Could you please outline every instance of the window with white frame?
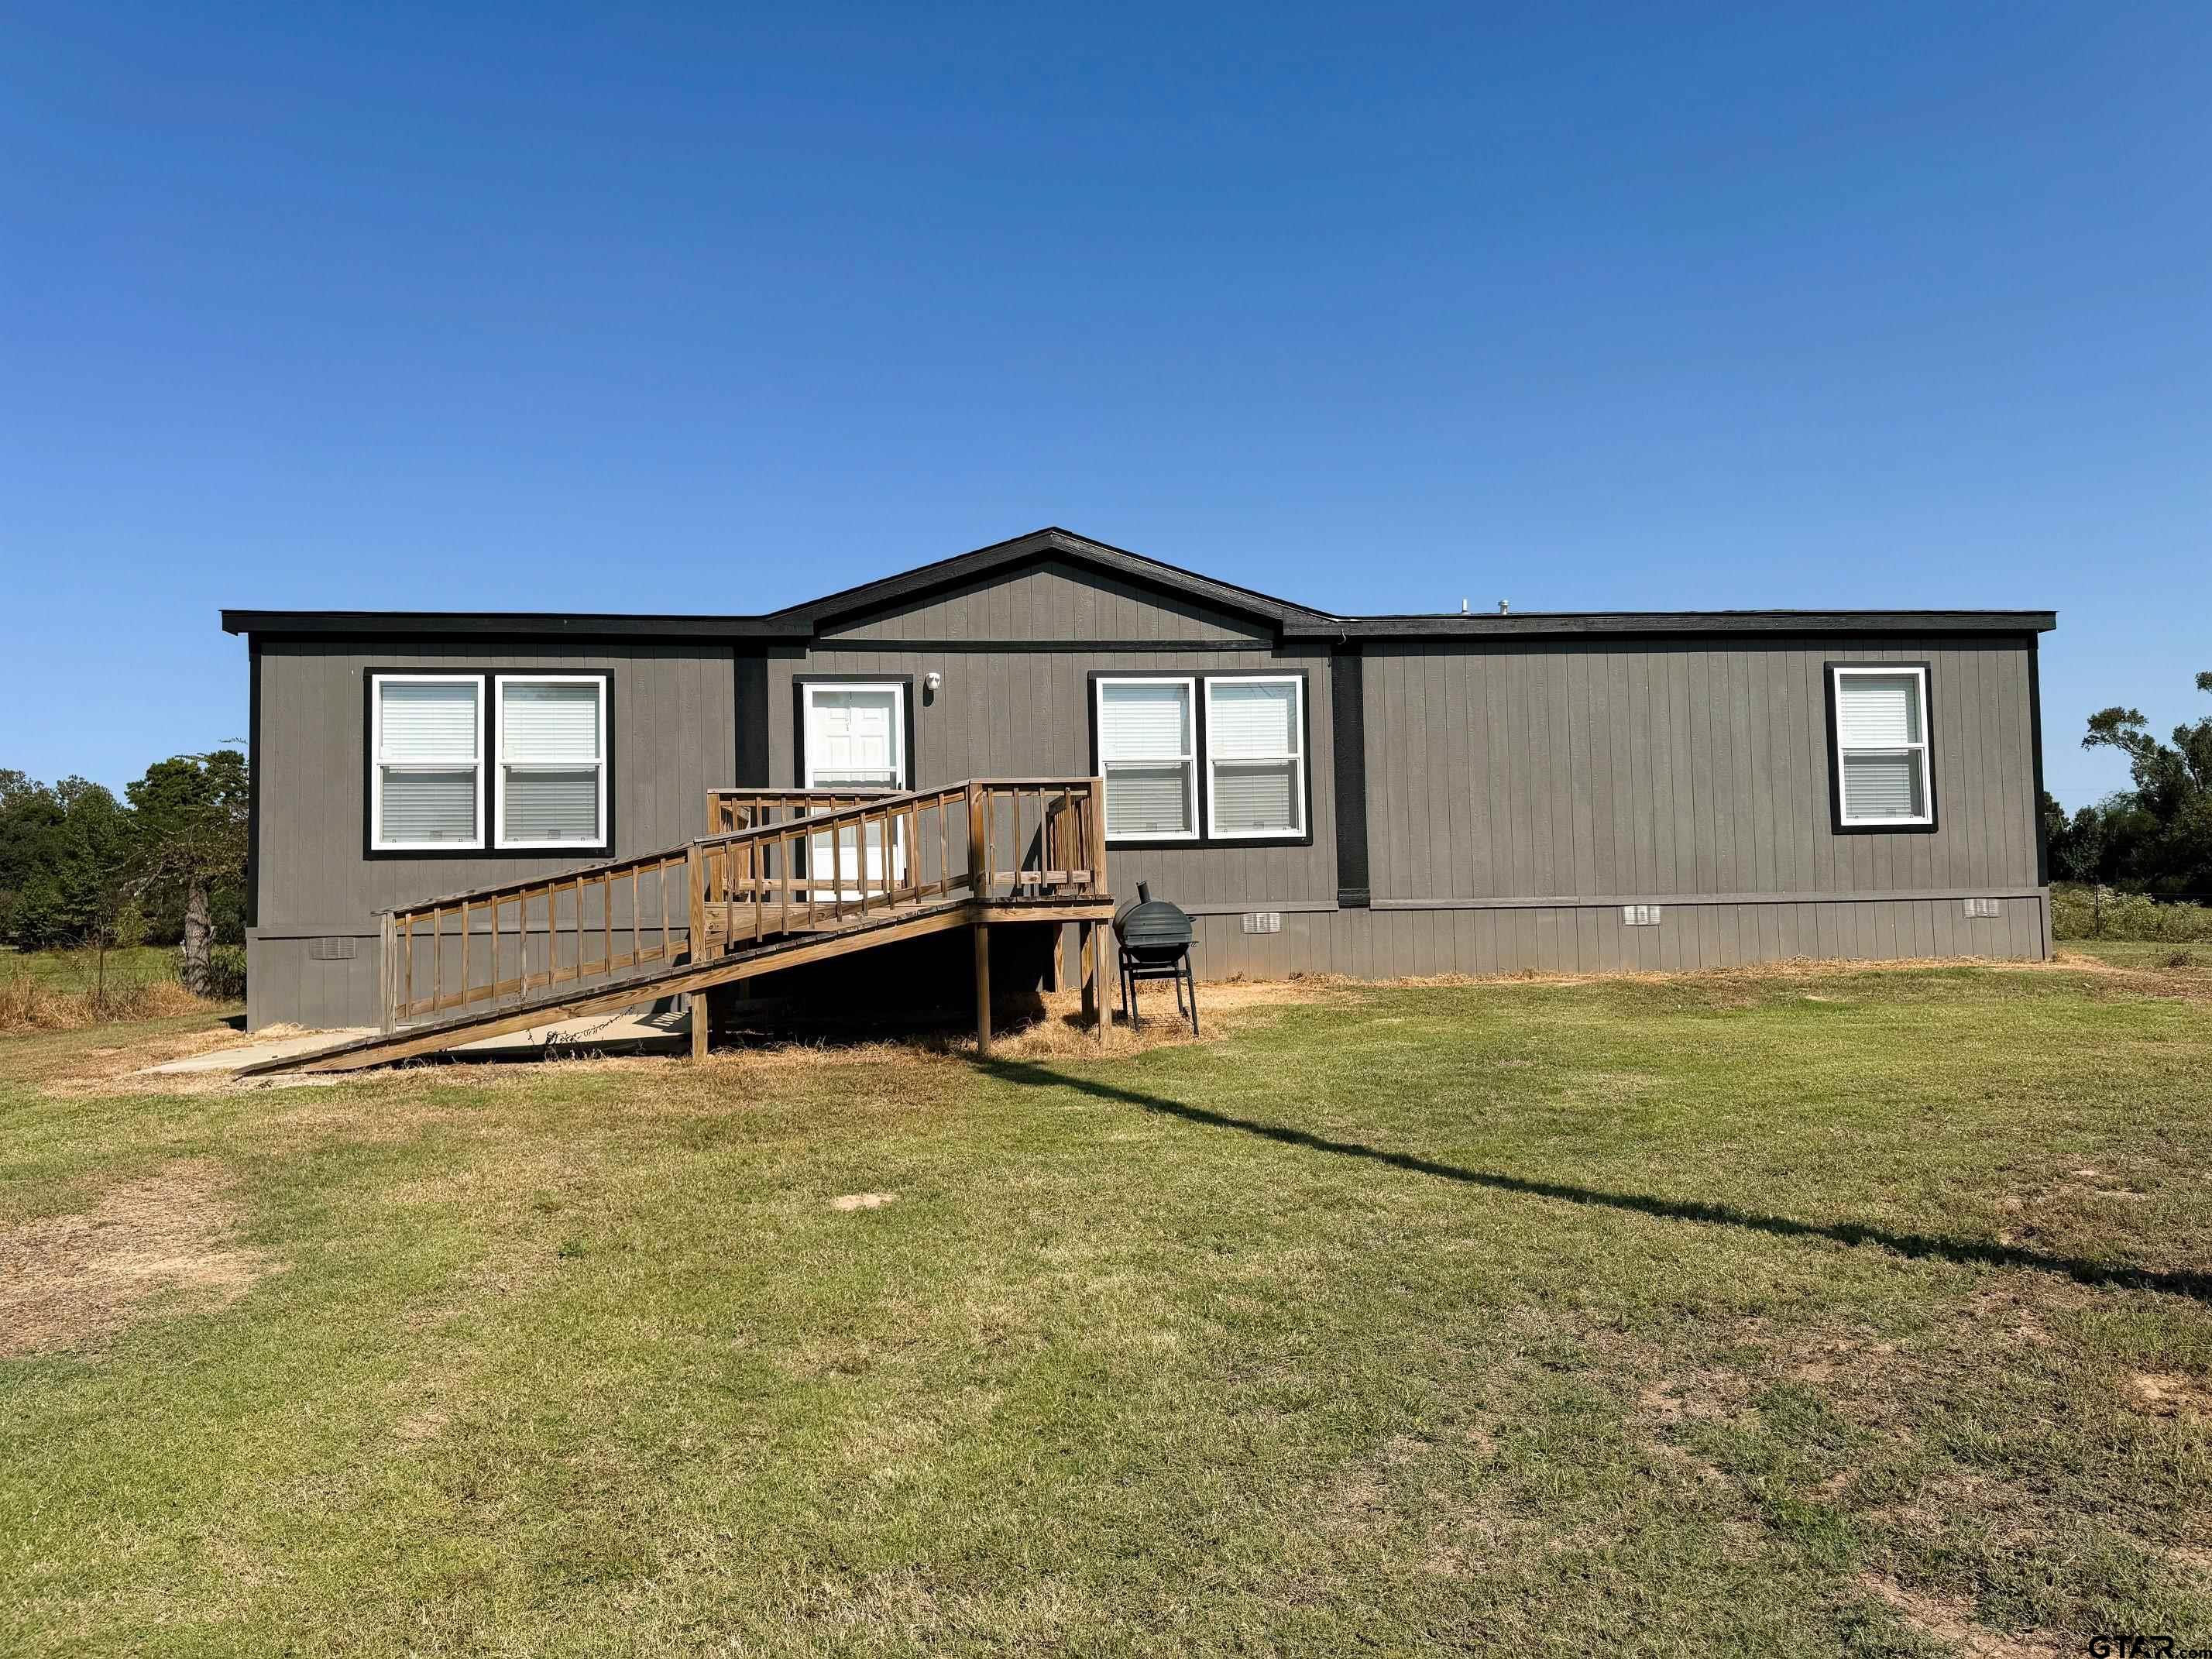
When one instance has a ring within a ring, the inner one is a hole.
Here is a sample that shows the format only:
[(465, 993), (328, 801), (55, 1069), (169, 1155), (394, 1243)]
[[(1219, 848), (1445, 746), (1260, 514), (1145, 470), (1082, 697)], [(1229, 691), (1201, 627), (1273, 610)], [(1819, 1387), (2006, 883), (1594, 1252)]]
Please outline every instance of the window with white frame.
[(1834, 714), (1835, 768), (1838, 822), (1846, 828), (1932, 828), (1934, 817), (1928, 727), (1928, 670), (1918, 665), (1829, 665)]
[(495, 842), (502, 849), (597, 848), (607, 842), (607, 680), (603, 675), (501, 675), (495, 677), (497, 750), (495, 789)]
[(484, 730), (483, 677), (394, 673), (372, 676), (370, 738), (371, 845), (374, 850), (466, 850), (483, 848), (482, 773)]
[(1224, 839), (1294, 838), (1303, 836), (1305, 800), (1303, 684), (1301, 678), (1238, 676), (1206, 678), (1205, 732), (1207, 780), (1207, 822), (1210, 836)]
[(1194, 677), (1099, 678), (1095, 684), (1098, 758), (1107, 793), (1106, 831), (1109, 840), (1195, 840), (1199, 836)]

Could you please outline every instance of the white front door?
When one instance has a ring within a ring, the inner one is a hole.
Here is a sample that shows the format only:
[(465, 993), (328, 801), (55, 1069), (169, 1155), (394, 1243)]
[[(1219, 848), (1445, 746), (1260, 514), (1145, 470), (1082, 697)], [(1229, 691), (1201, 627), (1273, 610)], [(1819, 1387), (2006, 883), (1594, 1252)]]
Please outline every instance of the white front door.
[[(805, 684), (805, 788), (893, 793), (908, 787), (904, 686), (901, 684), (808, 683)], [(846, 900), (859, 899), (862, 871), (871, 884), (880, 888), (886, 879), (886, 854), (880, 827), (870, 826), (864, 840), (857, 827), (830, 835), (812, 837), (808, 853), (810, 870), (825, 874), (834, 868), (841, 879), (855, 884), (841, 891)], [(894, 884), (902, 872), (902, 851), (895, 835), (889, 854), (890, 878)], [(826, 888), (817, 894), (818, 899), (831, 899), (840, 894)]]

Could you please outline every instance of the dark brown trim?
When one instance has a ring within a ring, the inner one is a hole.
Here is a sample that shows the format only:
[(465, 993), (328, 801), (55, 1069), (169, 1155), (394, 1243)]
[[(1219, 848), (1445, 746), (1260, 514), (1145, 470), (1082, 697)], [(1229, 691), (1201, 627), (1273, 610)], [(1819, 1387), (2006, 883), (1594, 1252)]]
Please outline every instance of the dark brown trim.
[(349, 635), (376, 642), (402, 638), (487, 635), (556, 640), (569, 647), (580, 639), (635, 638), (725, 640), (732, 637), (785, 637), (760, 617), (507, 612), (434, 612), (260, 611), (225, 609), (222, 614), (224, 632), (279, 637)]
[[(1314, 771), (1310, 672), (1306, 666), (1286, 665), (1237, 669), (1105, 669), (1091, 671), (1085, 678), (1091, 774), (1103, 778), (1097, 727), (1097, 682), (1119, 679), (1190, 679), (1194, 684), (1194, 752), (1198, 836), (1135, 840), (1108, 837), (1109, 851), (1258, 849), (1275, 848), (1310, 848), (1314, 843)], [(1206, 680), (1248, 678), (1298, 680), (1300, 687), (1302, 806), (1302, 834), (1293, 836), (1212, 836), (1207, 780), (1208, 749), (1205, 699)]]
[[(1326, 617), (1314, 612), (1291, 617), (1279, 625), (1283, 640), (1386, 639), (1431, 641), (1569, 637), (1716, 636), (1772, 634), (2020, 635), (2055, 629), (2057, 614), (2051, 611), (1804, 611), (1568, 613), (1482, 616)], [(716, 616), (368, 611), (283, 611), (225, 609), (221, 614), (224, 632), (274, 637), (349, 635), (376, 642), (416, 637), (491, 635), (562, 641), (629, 638), (772, 641), (846, 648), (1019, 649), (1101, 648), (1101, 641), (906, 641), (819, 638), (814, 620), (804, 615)], [(1133, 641), (1143, 648), (1210, 649), (1208, 641)], [(1253, 647), (1266, 649), (1272, 641), (1255, 639)]]
[[(1178, 653), (1238, 653), (1281, 654), (1281, 647), (1273, 637), (1242, 639), (1152, 640), (906, 640), (872, 637), (853, 638), (832, 635), (813, 641), (812, 648), (817, 651), (880, 651), (884, 653), (1023, 654)], [(1311, 657), (1311, 647), (1296, 653), (1302, 659)]]
[[(362, 728), (362, 845), (363, 860), (376, 862), (470, 860), (538, 860), (570, 857), (612, 857), (617, 833), (617, 737), (612, 671), (550, 666), (536, 669), (495, 668), (465, 664), (431, 665), (373, 665), (362, 669), (363, 719)], [(483, 835), (482, 846), (428, 848), (379, 848), (374, 846), (374, 688), (380, 675), (483, 679), (483, 734), (477, 807)], [(532, 848), (501, 847), (496, 844), (495, 776), (498, 763), (497, 683), (501, 680), (531, 680), (550, 678), (596, 678), (602, 682), (605, 728), (605, 817), (601, 842)]]
[(2033, 820), (2035, 823), (2038, 885), (2047, 887), (2051, 882), (2049, 833), (2043, 806), (2045, 790), (2042, 716), (2039, 675), (2039, 641), (2035, 633), (2026, 635), (2030, 711), (2033, 802)]
[(1370, 908), (1383, 911), (1443, 911), (1613, 908), (1642, 902), (1673, 908), (1941, 902), (1978, 896), (2027, 902), (2042, 897), (2042, 889), (2001, 884), (1983, 886), (1925, 889), (1758, 891), (1715, 893), (1667, 892), (1534, 896), (1488, 896), (1438, 898), (1374, 898)]
[[(1825, 661), (1821, 670), (1826, 714), (1827, 767), (1832, 833), (1841, 835), (1930, 835), (1940, 828), (1937, 744), (1936, 740), (1935, 679), (1931, 664), (1926, 659), (1863, 659)], [(1927, 760), (1928, 823), (1923, 824), (1851, 823), (1844, 821), (1838, 727), (1835, 669), (1861, 670), (1917, 669), (1923, 675), (1924, 753)]]
[(244, 926), (258, 928), (261, 851), (262, 715), (263, 679), (262, 653), (258, 641), (248, 636), (249, 678), (247, 849)]
[(806, 789), (805, 721), (805, 688), (811, 684), (896, 684), (903, 686), (904, 790), (915, 790), (926, 787), (915, 776), (919, 766), (916, 738), (915, 676), (910, 673), (852, 674), (806, 672), (795, 675), (793, 681), (793, 755), (794, 765), (793, 788)]
[(769, 680), (766, 653), (761, 649), (733, 647), (733, 714), (735, 732), (734, 787), (741, 788), (766, 788), (771, 783)]
[(2055, 611), (1748, 611), (1713, 612), (1531, 613), (1516, 615), (1346, 617), (1320, 624), (1285, 623), (1285, 638), (1321, 637), (1421, 640), (1470, 640), (1570, 636), (1705, 635), (1838, 634), (2016, 634), (2047, 631), (2056, 627)]
[(1351, 908), (1365, 908), (1370, 902), (1368, 811), (1364, 725), (1364, 653), (1357, 643), (1340, 646), (1331, 658), (1334, 808), (1339, 907)]

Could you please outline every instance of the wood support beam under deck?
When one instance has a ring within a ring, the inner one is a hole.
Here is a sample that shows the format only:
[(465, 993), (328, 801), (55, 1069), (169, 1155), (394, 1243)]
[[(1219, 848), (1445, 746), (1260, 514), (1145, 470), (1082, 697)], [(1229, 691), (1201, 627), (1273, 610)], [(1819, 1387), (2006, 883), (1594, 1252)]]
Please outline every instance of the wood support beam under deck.
[(1107, 990), (1108, 942), (1110, 928), (1106, 922), (1093, 922), (1090, 927), (1091, 947), (1091, 980), (1094, 988), (1094, 1002), (1091, 1012), (1094, 1034), (1103, 1043), (1110, 1024), (1111, 1015)]
[(973, 927), (975, 989), (979, 1056), (988, 1058), (991, 1044), (991, 997), (988, 924), (979, 920)]

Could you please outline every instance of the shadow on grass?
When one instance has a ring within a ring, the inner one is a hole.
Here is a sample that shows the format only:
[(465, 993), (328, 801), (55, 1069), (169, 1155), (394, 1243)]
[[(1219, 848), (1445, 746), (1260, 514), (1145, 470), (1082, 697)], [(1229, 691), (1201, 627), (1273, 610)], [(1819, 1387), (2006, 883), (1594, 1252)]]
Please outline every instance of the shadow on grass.
[(1871, 1244), (1910, 1259), (1934, 1258), (1964, 1265), (2018, 1268), (2059, 1275), (2090, 1287), (2152, 1291), (2212, 1303), (2212, 1275), (2117, 1266), (1977, 1239), (1897, 1231), (1861, 1222), (1814, 1223), (1750, 1211), (1730, 1205), (1613, 1191), (1461, 1167), (1420, 1157), (1319, 1136), (1303, 1130), (1252, 1121), (1061, 1073), (1030, 1062), (996, 1060), (979, 1063), (985, 1073), (1018, 1085), (1060, 1087), (1209, 1127), (1233, 1130), (1299, 1149), (1368, 1161), (1406, 1171), (1497, 1191), (1632, 1212), (1669, 1219), (1749, 1229), (1784, 1238), (1828, 1240), (1850, 1246)]

